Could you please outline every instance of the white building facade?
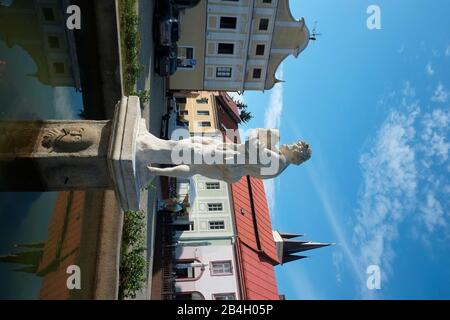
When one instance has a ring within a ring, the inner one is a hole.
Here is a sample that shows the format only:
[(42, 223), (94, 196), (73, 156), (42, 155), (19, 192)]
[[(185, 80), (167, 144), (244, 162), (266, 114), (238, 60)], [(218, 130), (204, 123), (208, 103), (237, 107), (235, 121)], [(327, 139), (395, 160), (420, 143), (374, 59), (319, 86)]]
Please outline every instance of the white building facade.
[(176, 249), (176, 258), (174, 266), (176, 282), (175, 286), (177, 299), (190, 300), (234, 300), (239, 299), (239, 287), (237, 273), (237, 266), (234, 257), (233, 245), (230, 244), (226, 245), (210, 245), (188, 246), (178, 246)]
[(181, 14), (181, 21), (179, 47), (179, 69), (170, 79), (170, 89), (175, 90), (219, 90), (230, 91), (263, 90), (272, 88), (279, 80), (275, 78), (276, 69), (287, 56), (292, 55), (296, 57), (305, 49), (311, 36), (305, 24), (304, 19), (296, 20), (292, 15), (289, 8), (289, 0), (203, 0), (199, 5)]
[(214, 180), (198, 175), (188, 180), (179, 180), (177, 183), (177, 192), (180, 202), (188, 196), (190, 205), (187, 209), (185, 214), (178, 215), (174, 222), (176, 233), (176, 240), (188, 242), (209, 239), (226, 239), (230, 240), (234, 234), (234, 228), (232, 222), (232, 209), (230, 203), (229, 187), (227, 183), (218, 180)]

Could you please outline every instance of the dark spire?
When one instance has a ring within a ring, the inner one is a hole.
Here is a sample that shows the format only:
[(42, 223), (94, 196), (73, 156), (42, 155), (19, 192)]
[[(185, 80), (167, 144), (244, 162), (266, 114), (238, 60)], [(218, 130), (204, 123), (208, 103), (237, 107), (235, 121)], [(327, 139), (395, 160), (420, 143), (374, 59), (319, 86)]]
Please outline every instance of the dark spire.
[(306, 258), (306, 256), (296, 255), (294, 254), (301, 252), (328, 246), (335, 244), (331, 243), (324, 243), (308, 241), (292, 240), (294, 238), (301, 237), (301, 234), (288, 233), (284, 232), (274, 231), (273, 233), (277, 251), (278, 259), (281, 264)]
[(303, 256), (291, 255), (287, 255), (283, 257), (283, 262), (281, 263), (285, 263), (294, 261), (302, 259), (308, 258), (308, 256)]
[(313, 249), (315, 249), (332, 245), (331, 243), (330, 243), (309, 242), (305, 241), (285, 240), (284, 243), (283, 250), (285, 254), (289, 254), (301, 252)]
[(303, 237), (305, 235), (300, 234), (290, 233), (283, 232), (279, 232), (280, 236), (284, 239), (290, 239), (299, 237)]

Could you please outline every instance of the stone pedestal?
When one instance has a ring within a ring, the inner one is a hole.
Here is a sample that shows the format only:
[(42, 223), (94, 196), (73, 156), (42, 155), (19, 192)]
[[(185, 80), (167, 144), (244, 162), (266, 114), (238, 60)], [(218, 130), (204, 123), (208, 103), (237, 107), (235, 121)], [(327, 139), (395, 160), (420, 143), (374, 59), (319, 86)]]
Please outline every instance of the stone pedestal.
[(139, 98), (134, 95), (129, 97), (123, 97), (114, 117), (110, 144), (109, 148), (108, 161), (110, 175), (113, 180), (113, 185), (122, 207), (125, 210), (138, 210), (140, 201), (140, 184), (136, 166), (136, 141), (139, 131), (139, 126), (141, 122), (141, 115)]
[(135, 97), (123, 97), (116, 107), (115, 119), (111, 121), (93, 121), (87, 120), (65, 121), (12, 121), (0, 122), (0, 191), (11, 191), (15, 192), (30, 191), (36, 192), (70, 190), (80, 190), (98, 188), (115, 190), (123, 210), (138, 210), (140, 194), (139, 183), (135, 168), (135, 142), (139, 130), (140, 116), (139, 98)]

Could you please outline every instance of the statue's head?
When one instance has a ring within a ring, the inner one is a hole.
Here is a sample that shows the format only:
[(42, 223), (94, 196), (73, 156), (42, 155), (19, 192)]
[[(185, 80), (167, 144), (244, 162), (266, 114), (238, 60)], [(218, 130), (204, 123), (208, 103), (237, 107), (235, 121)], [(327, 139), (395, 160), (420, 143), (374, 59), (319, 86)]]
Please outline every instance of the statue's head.
[(302, 141), (297, 141), (297, 142), (293, 144), (285, 145), (280, 146), (280, 150), (289, 162), (293, 164), (299, 165), (304, 162), (310, 159), (311, 157), (312, 151), (310, 147), (306, 142)]

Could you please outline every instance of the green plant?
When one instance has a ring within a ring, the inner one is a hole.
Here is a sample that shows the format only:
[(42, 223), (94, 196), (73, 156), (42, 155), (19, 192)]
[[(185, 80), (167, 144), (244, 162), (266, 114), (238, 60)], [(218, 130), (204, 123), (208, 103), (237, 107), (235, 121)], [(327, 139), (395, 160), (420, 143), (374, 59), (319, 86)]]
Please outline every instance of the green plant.
[(129, 211), (125, 213), (124, 220), (123, 232), (122, 237), (122, 242), (127, 245), (139, 244), (140, 242), (145, 240), (145, 213), (142, 211)]
[(247, 111), (248, 105), (240, 101), (239, 101), (237, 102), (236, 103), (238, 110), (239, 108), (240, 113), (240, 117), (242, 121), (242, 122), (246, 123), (250, 121), (253, 117), (254, 116), (250, 113), (252, 112)]
[(149, 184), (145, 189), (147, 190), (152, 189), (156, 189), (157, 188), (155, 184), (153, 183), (155, 182), (150, 182)]
[(137, 3), (136, 0), (119, 0), (120, 31), (121, 37), (121, 45), (124, 83), (124, 89), (126, 94), (130, 94), (134, 89), (136, 83), (143, 66), (139, 63), (139, 50), (140, 46), (139, 29), (139, 17), (135, 9)]
[(240, 117), (242, 121), (242, 122), (246, 123), (252, 119), (253, 117), (253, 115), (249, 112), (245, 110), (241, 110), (240, 113)]
[(145, 221), (145, 213), (141, 211), (129, 211), (125, 213), (124, 220), (120, 261), (119, 274), (119, 299), (134, 298), (139, 290), (142, 288), (146, 281), (147, 267), (147, 263), (145, 255), (146, 248), (145, 239), (146, 226)]
[(240, 101), (236, 102), (237, 107), (239, 110), (243, 110), (247, 109), (248, 105)]
[(150, 94), (148, 90), (141, 90), (139, 91), (133, 91), (131, 94), (131, 95), (138, 96), (140, 100), (141, 108), (144, 108), (144, 104), (148, 102), (150, 99)]

